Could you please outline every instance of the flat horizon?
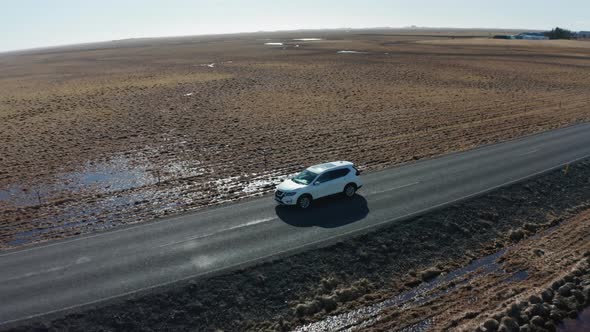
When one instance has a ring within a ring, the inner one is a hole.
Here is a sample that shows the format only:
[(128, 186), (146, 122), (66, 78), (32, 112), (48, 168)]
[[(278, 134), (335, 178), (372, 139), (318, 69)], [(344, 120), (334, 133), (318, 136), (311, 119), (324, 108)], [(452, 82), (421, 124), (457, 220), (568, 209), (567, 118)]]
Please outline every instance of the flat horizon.
[(173, 38), (184, 38), (199, 37), (233, 35), (248, 34), (281, 33), (306, 32), (318, 31), (359, 30), (403, 30), (407, 31), (418, 30), (461, 31), (529, 31), (536, 32), (550, 30), (519, 28), (497, 28), (475, 27), (470, 28), (456, 27), (413, 26), (399, 27), (376, 27), (360, 27), (354, 28), (350, 27), (328, 28), (309, 28), (278, 30), (267, 30), (247, 31), (229, 32), (177, 35), (146, 36), (121, 38), (117, 39), (89, 41), (85, 42), (78, 42), (63, 44), (50, 45), (27, 48), (15, 49), (0, 51), (0, 55), (12, 53), (18, 53), (71, 47), (98, 44), (136, 40), (160, 39)]
[(468, 0), (456, 0), (449, 2), (429, 0), (420, 0), (409, 2), (398, 0), (337, 1), (333, 0), (316, 1), (302, 0), (295, 2), (264, 0), (258, 0), (245, 3), (237, 0), (170, 0), (165, 3), (155, 0), (128, 0), (124, 1), (106, 0), (99, 2), (82, 3), (74, 0), (61, 0), (49, 2), (24, 0), (16, 2), (7, 2), (3, 9), (8, 14), (0, 22), (0, 52), (15, 51), (134, 38), (209, 35), (255, 32), (286, 31), (305, 29), (323, 30), (332, 27), (342, 27), (356, 29), (369, 27), (456, 27), (460, 29), (505, 29), (502, 27), (524, 27), (536, 30), (553, 28), (557, 26), (574, 31), (590, 29), (590, 21), (586, 15), (590, 10), (590, 1), (568, 0), (566, 4), (555, 5), (551, 0), (524, 0), (517, 2), (506, 0), (472, 2)]

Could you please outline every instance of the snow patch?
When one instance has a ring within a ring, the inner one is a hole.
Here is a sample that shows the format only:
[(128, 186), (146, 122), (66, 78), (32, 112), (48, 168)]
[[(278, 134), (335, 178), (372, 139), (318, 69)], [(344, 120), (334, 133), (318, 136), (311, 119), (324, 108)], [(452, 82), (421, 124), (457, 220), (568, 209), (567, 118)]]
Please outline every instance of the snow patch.
[(296, 41), (320, 41), (324, 39), (321, 38), (297, 38), (292, 40)]
[(349, 50), (340, 50), (342, 51), (337, 51), (338, 54), (367, 54), (368, 52), (357, 51)]

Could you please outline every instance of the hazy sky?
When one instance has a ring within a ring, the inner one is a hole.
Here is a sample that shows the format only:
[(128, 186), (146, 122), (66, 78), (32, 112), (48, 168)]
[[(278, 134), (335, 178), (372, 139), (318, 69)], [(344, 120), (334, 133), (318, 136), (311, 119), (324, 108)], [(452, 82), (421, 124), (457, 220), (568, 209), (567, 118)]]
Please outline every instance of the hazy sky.
[(403, 1), (391, 0), (252, 0), (248, 1), (226, 0), (93, 0), (0, 0), (0, 51), (137, 37), (171, 36), (267, 30), (282, 30), (306, 28), (373, 27), (389, 26), (393, 27), (416, 26), (469, 28), (473, 27), (546, 29), (557, 26), (578, 30), (590, 30), (590, 0), (499, 0), (487, 1), (465, 0), (407, 0)]

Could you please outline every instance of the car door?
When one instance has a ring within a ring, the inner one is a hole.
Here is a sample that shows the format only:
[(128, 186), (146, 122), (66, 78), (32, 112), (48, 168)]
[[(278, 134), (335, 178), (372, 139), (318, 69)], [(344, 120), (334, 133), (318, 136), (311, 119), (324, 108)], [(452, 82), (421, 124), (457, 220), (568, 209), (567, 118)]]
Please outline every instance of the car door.
[(332, 177), (330, 189), (331, 193), (329, 194), (335, 194), (343, 192), (345, 186), (348, 182), (348, 177), (346, 176), (350, 173), (350, 169), (346, 168), (345, 169), (341, 169), (337, 170), (334, 171), (334, 175)]
[(314, 198), (318, 198), (330, 195), (334, 184), (332, 180), (335, 176), (334, 171), (327, 171), (322, 174), (318, 177), (314, 183), (314, 193), (312, 194)]

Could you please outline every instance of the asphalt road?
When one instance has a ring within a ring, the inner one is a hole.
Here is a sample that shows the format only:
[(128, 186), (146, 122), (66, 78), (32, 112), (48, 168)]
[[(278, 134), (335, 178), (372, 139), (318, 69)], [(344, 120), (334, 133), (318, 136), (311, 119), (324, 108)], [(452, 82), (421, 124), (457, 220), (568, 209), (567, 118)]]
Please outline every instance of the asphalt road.
[(25, 249), (0, 253), (0, 325), (67, 310), (133, 293), (146, 291), (181, 280), (213, 273), (328, 243), (349, 235), (464, 199), (590, 156), (590, 123), (570, 127), (480, 148), (364, 175), (365, 186), (353, 200), (328, 199), (317, 202), (310, 211), (300, 211), (293, 208), (276, 206), (271, 196), (167, 219), (83, 237), (55, 242)]

